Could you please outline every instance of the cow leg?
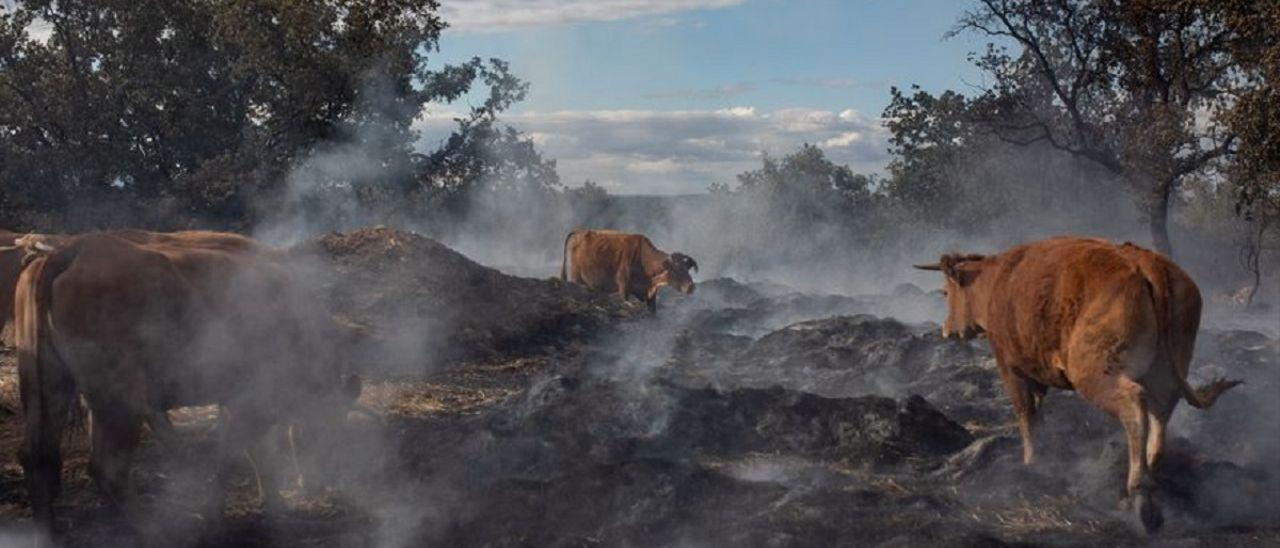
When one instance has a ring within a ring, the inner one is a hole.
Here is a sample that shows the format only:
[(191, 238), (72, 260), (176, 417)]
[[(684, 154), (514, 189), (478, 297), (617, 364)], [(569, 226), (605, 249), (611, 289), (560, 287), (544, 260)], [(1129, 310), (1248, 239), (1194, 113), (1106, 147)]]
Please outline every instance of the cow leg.
[(177, 441), (177, 433), (166, 411), (157, 409), (148, 411), (147, 423), (152, 435), (156, 440), (158, 444), (168, 451), (172, 451), (176, 447)]
[(625, 268), (620, 268), (615, 274), (615, 278), (614, 282), (617, 293), (625, 305), (627, 303), (631, 293), (630, 288), (630, 283), (631, 277), (629, 269)]
[(218, 495), (216, 502), (218, 515), (220, 515), (225, 498), (224, 486), (235, 458), (246, 458), (252, 468), (255, 482), (262, 505), (268, 513), (275, 513), (283, 506), (273, 465), (277, 459), (270, 458), (275, 454), (268, 446), (270, 434), (277, 431), (273, 428), (266, 428), (262, 426), (268, 422), (261, 413), (254, 413), (251, 409), (240, 408), (234, 410), (224, 407), (220, 416), (226, 419), (220, 425), (221, 436), (219, 442), (219, 465), (215, 491)]
[(1032, 418), (1037, 410), (1037, 399), (1034, 394), (1029, 380), (1005, 364), (998, 364), (997, 368), (1006, 390), (1011, 400), (1016, 418), (1023, 447), (1023, 459), (1025, 465), (1033, 465), (1036, 461), (1031, 428)]
[(1173, 377), (1173, 368), (1157, 363), (1144, 381), (1148, 406), (1147, 410), (1149, 429), (1146, 444), (1146, 458), (1148, 467), (1153, 473), (1163, 452), (1167, 425), (1173, 411), (1180, 400), (1180, 389), (1177, 379)]
[(256, 443), (252, 443), (245, 451), (245, 455), (248, 459), (254, 471), (260, 502), (266, 514), (279, 514), (283, 507), (283, 500), (280, 493), (280, 486), (277, 481), (278, 475), (274, 465), (279, 461), (273, 457), (273, 452), (269, 446), (269, 436), (262, 436)]
[[(75, 400), (74, 385), (52, 368), (43, 369), (39, 375), (32, 375), (24, 368), (20, 368), (20, 387), (25, 418), (23, 441), (19, 456), (23, 470), (36, 523), (52, 532), (55, 518), (53, 503), (60, 491), (62, 466), (61, 441), (71, 407)], [(31, 394), (32, 389), (40, 391), (39, 395)], [(33, 377), (40, 377), (41, 383), (36, 383)]]
[(219, 406), (216, 420), (217, 444), (214, 473), (209, 497), (206, 502), (205, 517), (210, 529), (214, 529), (221, 521), (226, 499), (226, 484), (229, 478), (236, 453), (233, 448), (238, 441), (233, 431), (233, 424), (239, 417), (233, 415), (232, 410), (225, 406)]
[(1119, 420), (1124, 428), (1128, 445), (1128, 471), (1125, 484), (1127, 499), (1122, 500), (1122, 506), (1131, 506), (1145, 531), (1152, 532), (1162, 524), (1161, 512), (1151, 499), (1151, 491), (1154, 486), (1148, 466), (1147, 447), (1150, 430), (1150, 420), (1144, 386), (1121, 374), (1107, 373), (1080, 383), (1073, 383), (1083, 396)]
[(138, 443), (141, 430), (141, 420), (127, 413), (105, 406), (95, 406), (91, 439), (90, 473), (99, 489), (113, 504), (121, 508), (126, 508), (132, 497), (129, 469), (133, 453)]
[(298, 439), (300, 435), (300, 428), (295, 424), (290, 424), (287, 429), (287, 441), (290, 458), (296, 477), (296, 485), (299, 490), (303, 492), (308, 492), (304, 474), (297, 450)]

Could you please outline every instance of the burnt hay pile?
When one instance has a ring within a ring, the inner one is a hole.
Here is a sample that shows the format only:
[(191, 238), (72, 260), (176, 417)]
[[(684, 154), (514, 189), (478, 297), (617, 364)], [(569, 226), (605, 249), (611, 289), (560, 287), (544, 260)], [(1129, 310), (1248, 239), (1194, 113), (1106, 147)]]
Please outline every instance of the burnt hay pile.
[[(887, 295), (810, 295), (776, 284), (708, 280), (690, 298), (664, 292), (656, 317), (641, 305), (552, 280), (521, 278), (482, 266), (427, 237), (381, 227), (319, 236), (288, 250), (330, 311), (359, 334), (356, 352), (368, 375), (362, 400), (384, 416), (385, 424), (370, 423), (331, 457), (343, 463), (340, 494), (295, 505), (293, 514), (270, 518), (249, 509), (232, 517), (213, 543), (250, 546), (833, 546), (999, 546), (1022, 543), (1139, 545), (1148, 541), (1130, 531), (1116, 505), (1126, 457), (1119, 425), (1072, 393), (1050, 392), (1036, 426), (1040, 465), (1025, 468), (1009, 405), (985, 342), (943, 341), (933, 321), (944, 314), (941, 296), (905, 284)], [(1170, 522), (1157, 540), (1191, 546), (1280, 541), (1280, 476), (1273, 472), (1280, 449), (1280, 342), (1256, 332), (1204, 330), (1192, 377), (1235, 376), (1248, 381), (1208, 413), (1179, 407), (1157, 494)], [(70, 483), (78, 501), (68, 546), (130, 545), (121, 521), (94, 511), (82, 460)], [(14, 462), (0, 472), (0, 508), (24, 508)], [(163, 453), (153, 446), (146, 450), (139, 474), (162, 487)], [(203, 430), (188, 427), (186, 453), (208, 452), (207, 420)], [(21, 421), (0, 409), (6, 440), (16, 440)]]
[(500, 358), (542, 353), (586, 336), (614, 319), (635, 314), (634, 308), (622, 305), (618, 300), (555, 281), (515, 277), (481, 265), (432, 239), (410, 232), (380, 227), (322, 235), (293, 247), (290, 251), (315, 277), (323, 299), (338, 319), (371, 336), (370, 346), (380, 351), (366, 358), (381, 369), (400, 372), (423, 372), (449, 362)]

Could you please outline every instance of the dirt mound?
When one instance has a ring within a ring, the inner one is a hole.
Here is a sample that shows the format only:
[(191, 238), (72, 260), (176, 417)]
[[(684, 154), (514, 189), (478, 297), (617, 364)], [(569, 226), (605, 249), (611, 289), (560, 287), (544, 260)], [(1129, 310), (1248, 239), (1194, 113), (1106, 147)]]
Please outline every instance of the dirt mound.
[(315, 277), (323, 300), (341, 320), (371, 334), (373, 355), (366, 358), (389, 370), (423, 370), (447, 362), (539, 354), (588, 334), (616, 319), (635, 313), (634, 307), (625, 306), (615, 296), (589, 292), (579, 287), (555, 281), (513, 277), (479, 264), (433, 240), (414, 233), (386, 228), (368, 228), (350, 232), (323, 235), (293, 247), (289, 253)]
[(690, 386), (739, 387), (780, 386), (830, 397), (843, 397), (867, 394), (882, 394), (902, 397), (919, 393), (951, 415), (956, 412), (961, 420), (1001, 413), (999, 382), (984, 341), (964, 342), (943, 340), (934, 326), (905, 324), (896, 320), (860, 315), (801, 321), (755, 338), (714, 332), (716, 323), (691, 324), (676, 339), (672, 360), (665, 373), (677, 383)]
[(604, 463), (643, 455), (677, 457), (702, 456), (733, 457), (759, 453), (795, 455), (863, 468), (916, 462), (944, 456), (963, 448), (973, 440), (970, 434), (918, 396), (897, 401), (886, 397), (828, 398), (781, 388), (719, 390), (682, 388), (661, 383), (647, 384), (556, 376), (535, 383), (510, 411), (491, 422), (494, 431), (505, 437), (537, 439), (540, 455), (530, 455), (531, 461), (586, 458)]
[(884, 465), (945, 455), (964, 448), (973, 438), (963, 427), (951, 421), (921, 397), (915, 396), (899, 401), (884, 397), (828, 398), (774, 387), (769, 389), (741, 389), (724, 392), (711, 389), (685, 391), (677, 397), (678, 403), (664, 434), (670, 440), (666, 445), (684, 454), (704, 452), (726, 455), (757, 453), (782, 453), (858, 465)]
[(868, 314), (883, 317), (893, 317), (903, 321), (916, 322), (937, 321), (945, 316), (945, 300), (939, 292), (927, 292), (911, 284), (899, 284), (890, 295), (864, 294), (855, 296), (804, 293), (783, 285), (762, 283), (743, 283), (731, 278), (718, 278), (699, 283), (698, 291), (692, 298), (675, 300), (672, 305), (694, 312), (690, 319), (697, 323), (711, 325), (718, 331), (744, 335), (759, 336), (796, 322), (830, 317)]

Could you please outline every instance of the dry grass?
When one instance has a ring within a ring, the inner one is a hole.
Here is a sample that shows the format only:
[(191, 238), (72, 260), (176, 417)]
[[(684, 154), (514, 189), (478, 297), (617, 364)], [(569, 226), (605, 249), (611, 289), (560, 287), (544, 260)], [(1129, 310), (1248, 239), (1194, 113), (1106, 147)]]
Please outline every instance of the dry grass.
[(1072, 509), (1080, 507), (1081, 501), (1073, 497), (1038, 497), (1033, 499), (1021, 498), (1013, 504), (992, 508), (975, 508), (969, 515), (976, 521), (990, 524), (1009, 536), (1020, 537), (1042, 533), (1070, 531), (1074, 533), (1088, 532), (1095, 533), (1103, 530), (1103, 523), (1095, 520), (1072, 519), (1068, 514)]

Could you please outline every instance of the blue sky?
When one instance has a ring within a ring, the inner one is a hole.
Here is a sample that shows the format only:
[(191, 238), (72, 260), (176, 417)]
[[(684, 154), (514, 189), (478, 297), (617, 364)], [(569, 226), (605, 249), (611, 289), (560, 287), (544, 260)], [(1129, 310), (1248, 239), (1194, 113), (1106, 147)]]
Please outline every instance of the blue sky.
[[(982, 80), (965, 56), (982, 45), (970, 37), (942, 38), (968, 4), (961, 1), (703, 0), (446, 0), (441, 11), (454, 26), (445, 33), (433, 66), (480, 55), (510, 61), (513, 71), (531, 84), (530, 96), (503, 118), (532, 136), (546, 155), (556, 158), (564, 183), (575, 186), (590, 178), (616, 193), (702, 193), (711, 182), (732, 182), (737, 173), (757, 166), (762, 152), (781, 156), (804, 142), (818, 143), (834, 159), (862, 172), (880, 172), (889, 159), (879, 116), (888, 99), (889, 86), (919, 84), (928, 90), (969, 89)], [(422, 123), (427, 142), (446, 130), (448, 117), (466, 105), (441, 105), (429, 111)]]

